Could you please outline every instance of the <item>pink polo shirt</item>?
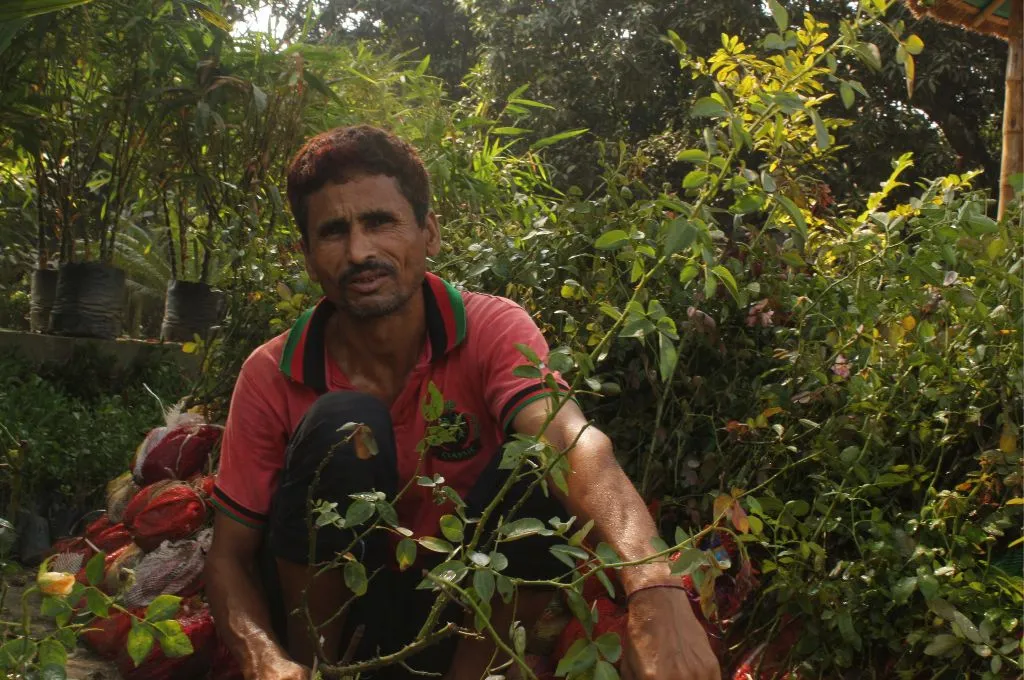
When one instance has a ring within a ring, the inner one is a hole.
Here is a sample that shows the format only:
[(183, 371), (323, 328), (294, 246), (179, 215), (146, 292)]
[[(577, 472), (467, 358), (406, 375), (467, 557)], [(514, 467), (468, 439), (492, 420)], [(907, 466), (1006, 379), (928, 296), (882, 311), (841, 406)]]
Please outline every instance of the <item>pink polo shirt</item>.
[[(420, 358), (390, 410), (397, 449), (399, 489), (414, 475), (420, 455), (416, 450), (428, 427), (421, 408), (432, 382), (448, 402), (448, 414), (461, 414), (466, 424), (461, 441), (426, 451), (419, 474), (431, 477), (438, 473), (464, 498), (493, 457), (499, 456), (515, 416), (529, 403), (551, 393), (541, 379), (515, 377), (513, 369), (528, 362), (515, 345), (526, 345), (545, 360), (549, 347), (537, 326), (522, 306), (502, 297), (460, 291), (429, 272), (423, 288), (427, 321), (427, 340)], [(308, 408), (315, 402), (321, 392), (354, 389), (326, 351), (322, 332), (332, 309), (325, 300), (301, 316), (292, 329), (257, 348), (245, 362), (236, 383), (226, 425), (213, 500), (218, 509), (239, 522), (258, 529), (264, 524), (283, 464), (288, 441)], [(436, 505), (430, 489), (413, 484), (396, 506), (400, 522), (417, 536), (437, 535), (440, 516), (453, 511), (450, 503)]]

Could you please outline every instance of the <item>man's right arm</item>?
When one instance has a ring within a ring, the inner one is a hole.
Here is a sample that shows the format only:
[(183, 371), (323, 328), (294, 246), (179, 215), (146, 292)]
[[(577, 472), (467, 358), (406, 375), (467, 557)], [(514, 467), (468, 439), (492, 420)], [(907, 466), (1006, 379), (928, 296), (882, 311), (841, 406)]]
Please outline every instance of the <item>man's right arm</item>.
[(291, 661), (279, 641), (274, 638), (265, 596), (255, 570), (257, 550), (261, 540), (261, 531), (246, 526), (218, 511), (214, 523), (214, 539), (206, 560), (205, 575), (208, 598), (220, 637), (241, 665), (246, 680), (309, 680), (309, 670)]
[(265, 537), (266, 515), (284, 458), (289, 426), (283, 416), (283, 386), (275, 383), (278, 376), (276, 361), (268, 354), (258, 349), (243, 365), (234, 389), (223, 436), (216, 483), (212, 500), (216, 508), (213, 542), (206, 560), (207, 593), (219, 635), (241, 666), (246, 680), (309, 680), (309, 671), (289, 660), (281, 641), (275, 639), (263, 584), (257, 571), (258, 550)]

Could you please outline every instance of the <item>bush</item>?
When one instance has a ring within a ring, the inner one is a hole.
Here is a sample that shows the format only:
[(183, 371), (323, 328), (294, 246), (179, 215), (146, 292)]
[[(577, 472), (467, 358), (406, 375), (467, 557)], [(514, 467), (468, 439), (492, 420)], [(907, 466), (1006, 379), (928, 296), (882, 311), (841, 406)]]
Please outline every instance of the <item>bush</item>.
[(18, 508), (33, 500), (53, 514), (61, 510), (80, 513), (101, 504), (104, 484), (126, 470), (133, 452), (150, 428), (163, 423), (162, 408), (149, 390), (161, 397), (169, 405), (186, 392), (188, 382), (174, 362), (143, 364), (121, 375), (111, 375), (109, 363), (95, 352), (81, 351), (66, 365), (37, 368), (15, 356), (0, 358), (0, 423), (3, 427), (5, 462), (12, 470), (0, 483), (0, 496), (6, 516), (13, 517)]

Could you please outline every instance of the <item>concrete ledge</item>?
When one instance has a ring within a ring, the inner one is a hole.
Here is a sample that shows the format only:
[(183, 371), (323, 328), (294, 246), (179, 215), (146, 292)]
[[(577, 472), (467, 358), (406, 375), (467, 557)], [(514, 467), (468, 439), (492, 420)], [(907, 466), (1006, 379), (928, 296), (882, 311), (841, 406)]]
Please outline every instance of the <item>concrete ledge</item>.
[(15, 354), (36, 365), (64, 365), (70, 362), (80, 350), (93, 351), (101, 356), (108, 357), (112, 362), (112, 373), (119, 373), (154, 360), (175, 361), (188, 373), (197, 375), (199, 367), (199, 358), (195, 355), (182, 352), (180, 343), (149, 342), (131, 339), (108, 340), (89, 338), (79, 338), (0, 329), (0, 354), (7, 356)]

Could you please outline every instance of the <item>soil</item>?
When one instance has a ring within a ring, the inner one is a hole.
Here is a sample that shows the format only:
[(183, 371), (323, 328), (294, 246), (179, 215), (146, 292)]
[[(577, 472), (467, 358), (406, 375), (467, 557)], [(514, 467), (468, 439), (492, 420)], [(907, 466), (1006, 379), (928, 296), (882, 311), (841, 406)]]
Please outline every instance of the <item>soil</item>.
[[(119, 680), (121, 676), (114, 665), (98, 657), (89, 650), (80, 645), (77, 649), (68, 655), (67, 676), (68, 680)], [(30, 586), (34, 575), (34, 570), (24, 570), (8, 579), (9, 590), (0, 606), (0, 621), (20, 621), (22, 614), (22, 595), (25, 589)], [(33, 634), (43, 635), (55, 629), (52, 619), (49, 620), (39, 614), (40, 599), (38, 593), (28, 596), (28, 606), (31, 612), (30, 629)]]

